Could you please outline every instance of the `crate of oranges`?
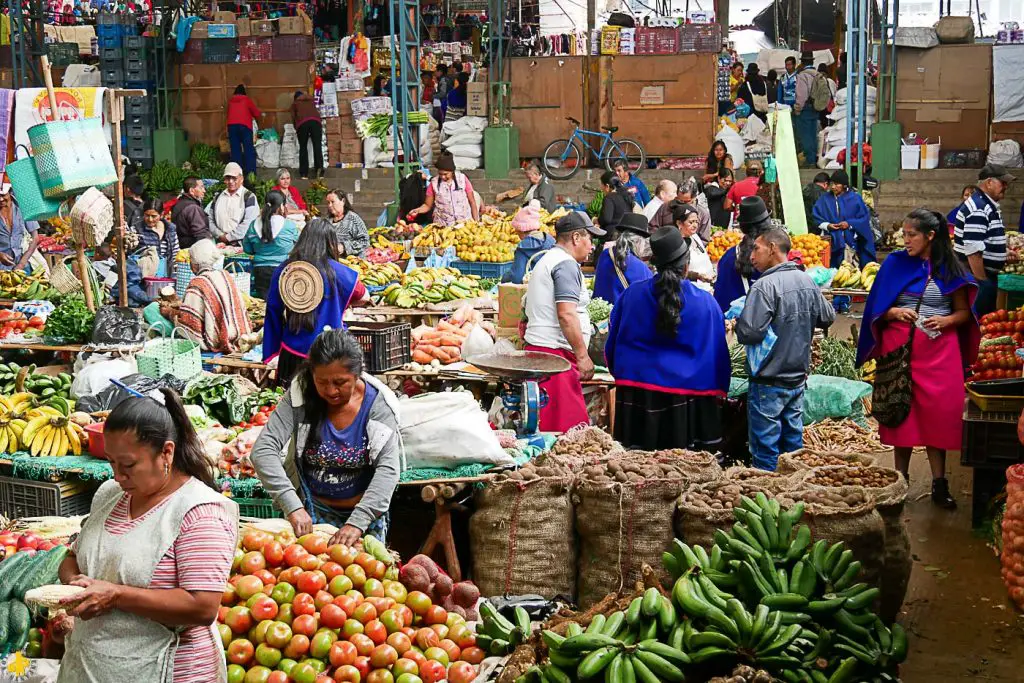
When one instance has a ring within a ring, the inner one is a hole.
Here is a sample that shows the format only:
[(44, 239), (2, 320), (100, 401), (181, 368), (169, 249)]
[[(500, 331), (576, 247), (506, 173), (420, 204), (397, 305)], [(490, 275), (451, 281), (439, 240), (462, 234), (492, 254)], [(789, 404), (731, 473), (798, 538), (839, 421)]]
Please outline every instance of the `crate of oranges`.
[(830, 242), (816, 234), (807, 233), (807, 234), (796, 235), (792, 237), (792, 248), (800, 250), (802, 255), (803, 265), (807, 268), (818, 266), (829, 267), (830, 261)]
[(715, 233), (710, 243), (707, 248), (708, 254), (713, 262), (720, 260), (726, 251), (740, 243), (743, 237), (742, 231), (729, 229)]

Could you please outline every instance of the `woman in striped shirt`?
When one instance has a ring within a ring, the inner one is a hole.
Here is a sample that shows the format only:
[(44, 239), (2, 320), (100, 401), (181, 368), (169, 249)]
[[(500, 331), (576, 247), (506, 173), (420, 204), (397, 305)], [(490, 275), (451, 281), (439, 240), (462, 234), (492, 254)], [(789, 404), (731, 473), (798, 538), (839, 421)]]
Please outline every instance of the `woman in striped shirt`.
[(221, 596), (231, 568), (237, 533), (238, 506), (218, 493), (201, 444), (178, 395), (170, 389), (162, 389), (163, 403), (147, 397), (126, 399), (113, 410), (104, 427), (105, 453), (113, 468), (114, 479), (100, 486), (73, 550), (59, 568), (61, 582), (86, 588), (74, 599), (82, 601), (68, 611), (75, 619), (55, 630), (67, 631), (66, 649), (58, 679), (59, 683), (96, 683), (133, 680), (160, 683), (220, 683), (227, 680), (222, 641), (215, 627)]

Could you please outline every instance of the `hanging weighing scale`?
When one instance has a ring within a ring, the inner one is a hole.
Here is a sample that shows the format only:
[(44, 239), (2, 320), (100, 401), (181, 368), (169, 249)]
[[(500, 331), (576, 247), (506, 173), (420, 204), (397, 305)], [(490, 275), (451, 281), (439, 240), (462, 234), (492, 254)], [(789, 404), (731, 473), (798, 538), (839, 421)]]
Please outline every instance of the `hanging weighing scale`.
[(502, 386), (500, 394), (504, 407), (512, 414), (518, 436), (531, 436), (538, 432), (540, 409), (547, 405), (548, 395), (540, 386), (540, 381), (570, 369), (570, 363), (563, 358), (546, 353), (529, 351), (515, 351), (503, 353), (487, 353), (467, 358), (466, 362), (497, 377)]

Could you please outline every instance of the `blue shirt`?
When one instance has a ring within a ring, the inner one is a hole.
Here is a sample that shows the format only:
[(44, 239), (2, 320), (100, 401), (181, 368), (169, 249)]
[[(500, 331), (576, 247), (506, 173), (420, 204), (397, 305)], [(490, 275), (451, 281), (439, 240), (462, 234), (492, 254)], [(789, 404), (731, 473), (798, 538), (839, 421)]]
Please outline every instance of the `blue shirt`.
[(21, 258), (23, 254), (23, 243), (27, 233), (36, 233), (39, 228), (37, 221), (24, 221), (19, 205), (11, 198), (11, 225), (8, 225), (1, 212), (0, 215), (0, 251), (10, 257), (15, 262), (10, 266), (0, 265), (0, 269), (11, 269)]
[(303, 455), (303, 474), (310, 491), (317, 496), (334, 499), (346, 499), (358, 496), (365, 492), (375, 472), (369, 460), (366, 428), (371, 407), (378, 394), (378, 390), (367, 382), (363, 400), (358, 413), (350, 425), (342, 429), (336, 428), (328, 418), (323, 421), (319, 434), (319, 443), (314, 447), (305, 448)]
[(599, 257), (596, 268), (593, 293), (594, 297), (603, 299), (614, 306), (628, 286), (650, 279), (654, 276), (648, 267), (635, 255), (629, 254), (626, 259), (626, 264), (622, 274), (625, 280), (625, 285), (620, 279), (613, 260), (611, 249), (604, 249)]
[(635, 176), (631, 174), (628, 181), (624, 185), (630, 193), (639, 206), (643, 207), (652, 200), (646, 185)]
[[(521, 240), (514, 253), (512, 269), (502, 277), (502, 282), (522, 284), (527, 271), (527, 267), (532, 257), (541, 252), (551, 249), (555, 245), (555, 240), (551, 235), (544, 233), (539, 237), (530, 234)], [(532, 260), (535, 266), (539, 258)]]

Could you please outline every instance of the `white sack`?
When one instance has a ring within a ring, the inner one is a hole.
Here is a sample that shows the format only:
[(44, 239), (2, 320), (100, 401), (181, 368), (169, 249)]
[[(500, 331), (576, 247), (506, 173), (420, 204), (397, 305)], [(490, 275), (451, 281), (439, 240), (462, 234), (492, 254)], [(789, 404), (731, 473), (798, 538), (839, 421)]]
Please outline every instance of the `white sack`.
[(404, 444), (408, 468), (454, 468), (464, 464), (479, 463), (507, 466), (513, 465), (514, 461), (501, 447), (494, 431), (490, 428), (486, 414), (469, 391), (424, 393), (414, 398), (400, 398), (401, 434)]

